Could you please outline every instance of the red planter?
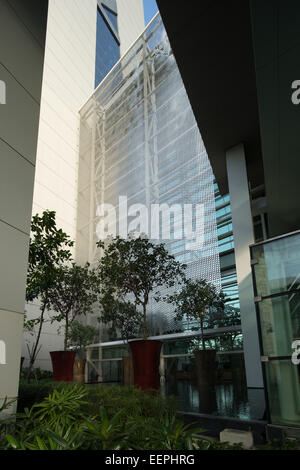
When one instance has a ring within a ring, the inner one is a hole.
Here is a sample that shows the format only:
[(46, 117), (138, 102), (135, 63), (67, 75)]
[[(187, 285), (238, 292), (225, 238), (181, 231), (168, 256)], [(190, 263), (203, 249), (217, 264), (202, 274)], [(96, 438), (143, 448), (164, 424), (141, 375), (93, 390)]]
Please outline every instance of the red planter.
[(53, 372), (53, 377), (54, 381), (58, 381), (71, 382), (73, 381), (73, 368), (76, 352), (74, 351), (55, 351), (50, 353), (52, 362)]
[(129, 342), (132, 355), (134, 374), (134, 385), (144, 390), (151, 389), (159, 390), (159, 367), (160, 353), (162, 342), (155, 340), (135, 340)]

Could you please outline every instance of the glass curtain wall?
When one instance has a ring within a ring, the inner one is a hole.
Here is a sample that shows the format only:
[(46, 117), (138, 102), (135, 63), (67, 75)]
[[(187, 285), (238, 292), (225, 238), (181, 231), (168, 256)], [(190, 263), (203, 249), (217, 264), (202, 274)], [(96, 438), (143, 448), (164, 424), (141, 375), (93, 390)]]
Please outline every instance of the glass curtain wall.
[(270, 419), (273, 424), (296, 426), (300, 426), (300, 341), (300, 232), (264, 242), (251, 247), (251, 254), (252, 258), (258, 320), (261, 334), (261, 348)]
[(96, 47), (96, 56), (95, 79), (95, 89), (120, 58), (120, 52), (118, 36), (118, 31), (117, 14), (101, 3), (101, 11), (98, 7), (97, 14), (97, 24)]

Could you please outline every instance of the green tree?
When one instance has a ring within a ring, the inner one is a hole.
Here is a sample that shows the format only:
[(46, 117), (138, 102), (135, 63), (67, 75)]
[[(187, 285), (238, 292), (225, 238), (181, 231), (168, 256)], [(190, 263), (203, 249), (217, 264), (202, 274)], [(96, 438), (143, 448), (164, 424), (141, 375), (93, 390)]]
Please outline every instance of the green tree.
[(186, 279), (181, 291), (168, 297), (168, 301), (176, 305), (175, 306), (176, 320), (182, 320), (185, 315), (189, 319), (193, 319), (198, 322), (201, 330), (201, 334), (203, 350), (206, 350), (204, 335), (204, 326), (206, 318), (209, 318), (209, 315), (213, 308), (219, 310), (224, 309), (225, 301), (224, 294), (218, 291), (216, 287), (212, 284), (203, 279), (193, 280)]
[(73, 347), (79, 354), (83, 352), (87, 346), (99, 340), (99, 330), (93, 326), (87, 325), (83, 325), (81, 322), (74, 320), (70, 325), (67, 338), (67, 343), (68, 347)]
[(102, 306), (101, 321), (105, 324), (110, 324), (111, 326), (109, 330), (110, 336), (117, 340), (117, 333), (118, 331), (124, 341), (128, 341), (130, 338), (134, 338), (139, 332), (143, 319), (142, 312), (136, 309), (134, 304), (130, 301), (126, 301), (120, 292), (116, 293), (115, 289), (108, 286), (101, 291), (100, 305)]
[(49, 302), (53, 310), (59, 314), (52, 317), (52, 321), (65, 322), (64, 349), (67, 350), (68, 334), (70, 324), (80, 315), (85, 315), (92, 312), (94, 303), (97, 301), (99, 282), (94, 270), (90, 269), (90, 264), (86, 263), (83, 267), (72, 263), (72, 265), (61, 265), (56, 271), (56, 277), (49, 290)]
[(135, 318), (141, 327), (144, 339), (148, 337), (147, 328), (147, 309), (150, 293), (154, 292), (154, 297), (157, 302), (162, 298), (159, 292), (160, 287), (170, 288), (182, 282), (184, 276), (184, 266), (175, 260), (174, 256), (170, 255), (163, 244), (155, 244), (143, 237), (124, 239), (117, 237), (111, 240), (109, 244), (101, 241), (96, 245), (105, 251), (98, 264), (98, 273), (101, 284), (101, 293), (100, 302), (104, 310), (103, 321), (116, 320), (116, 311), (126, 319)]
[(51, 308), (49, 293), (56, 280), (57, 271), (60, 266), (71, 259), (71, 253), (69, 249), (74, 243), (66, 233), (62, 229), (58, 229), (56, 225), (56, 215), (54, 211), (44, 211), (42, 216), (36, 215), (32, 217), (28, 265), (26, 293), (26, 302), (32, 302), (38, 298), (40, 305), (40, 314), (38, 318), (34, 319), (34, 325), (38, 327), (34, 343), (30, 351), (29, 365), (27, 379), (29, 380), (30, 375), (39, 350), (39, 343), (43, 325), (45, 312)]

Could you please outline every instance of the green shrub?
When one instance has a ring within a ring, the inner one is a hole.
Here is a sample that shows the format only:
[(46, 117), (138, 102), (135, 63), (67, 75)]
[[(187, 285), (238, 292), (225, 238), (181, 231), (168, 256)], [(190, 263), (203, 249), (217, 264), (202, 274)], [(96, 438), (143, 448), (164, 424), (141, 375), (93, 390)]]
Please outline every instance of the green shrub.
[[(20, 390), (23, 394), (23, 401), (37, 402), (29, 408), (25, 407), (24, 412), (17, 414), (16, 422), (10, 421), (0, 425), (0, 449), (49, 450), (170, 450), (243, 450), (241, 445), (232, 445), (199, 437), (204, 431), (184, 424), (176, 415), (176, 402), (173, 398), (163, 399), (155, 391), (143, 392), (132, 387), (104, 386), (89, 386), (78, 384), (41, 381), (37, 383), (21, 383)], [(300, 441), (287, 441), (283, 443), (274, 442), (258, 448), (262, 450), (299, 450)]]
[(72, 387), (75, 385), (71, 383), (55, 382), (50, 379), (46, 379), (38, 381), (32, 380), (29, 383), (23, 379), (21, 379), (19, 384), (18, 401), (18, 405), (17, 409), (18, 413), (24, 412), (25, 408), (30, 408), (37, 403), (41, 402), (51, 393), (55, 390), (60, 390), (67, 387)]
[(88, 394), (87, 398), (88, 404), (84, 406), (84, 411), (89, 414), (92, 415), (98, 412), (100, 406), (106, 407), (105, 408), (109, 417), (111, 417), (120, 410), (125, 410), (126, 416), (135, 417), (139, 417), (137, 416), (158, 418), (166, 412), (173, 414), (177, 411), (177, 399), (174, 397), (169, 397), (165, 399), (161, 398), (156, 391), (142, 391), (136, 388), (132, 387), (110, 386), (94, 385), (92, 386), (88, 386)]
[(282, 441), (275, 439), (268, 443), (264, 445), (259, 446), (258, 449), (261, 450), (300, 450), (300, 440), (299, 438), (297, 439), (286, 439)]
[[(31, 371), (30, 378), (32, 380), (38, 381), (43, 380), (53, 380), (53, 372), (51, 371), (43, 370), (39, 368), (35, 368), (35, 369)], [(26, 379), (27, 379), (28, 368), (22, 367), (20, 375), (20, 378), (25, 380)]]
[[(60, 450), (67, 449), (72, 450), (79, 449), (86, 450), (153, 449), (191, 449), (195, 448), (192, 438), (194, 431), (175, 418), (174, 411), (174, 404), (160, 398), (158, 394), (153, 392), (142, 392), (133, 388), (109, 387), (89, 387), (81, 385), (47, 383), (47, 387), (59, 387), (53, 391), (39, 404), (33, 405), (30, 410), (25, 408), (24, 413), (18, 414), (14, 428), (7, 433), (5, 448), (29, 450)], [(46, 385), (41, 391), (45, 392)]]

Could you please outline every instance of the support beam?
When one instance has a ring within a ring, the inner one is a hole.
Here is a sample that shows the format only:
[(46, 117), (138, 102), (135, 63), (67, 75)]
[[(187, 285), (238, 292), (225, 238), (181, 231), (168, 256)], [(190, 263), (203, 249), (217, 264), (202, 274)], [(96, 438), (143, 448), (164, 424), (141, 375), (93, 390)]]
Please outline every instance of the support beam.
[(258, 333), (254, 300), (254, 295), (251, 270), (249, 245), (254, 242), (253, 228), (250, 201), (244, 147), (242, 143), (226, 151), (227, 171), (230, 197), (235, 250), (236, 266), (240, 303), (244, 348), (245, 366), (246, 370), (247, 386), (251, 388), (263, 388), (263, 383)]

